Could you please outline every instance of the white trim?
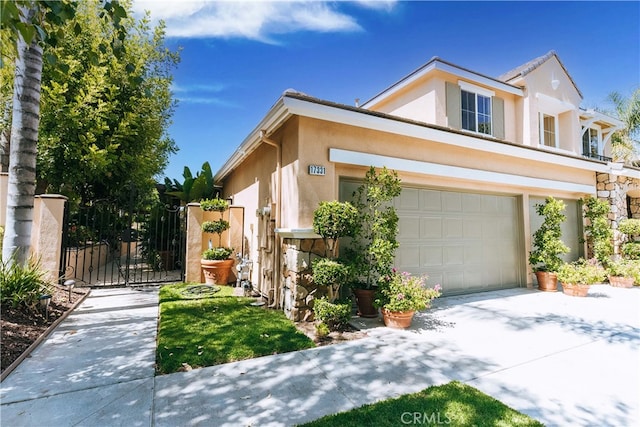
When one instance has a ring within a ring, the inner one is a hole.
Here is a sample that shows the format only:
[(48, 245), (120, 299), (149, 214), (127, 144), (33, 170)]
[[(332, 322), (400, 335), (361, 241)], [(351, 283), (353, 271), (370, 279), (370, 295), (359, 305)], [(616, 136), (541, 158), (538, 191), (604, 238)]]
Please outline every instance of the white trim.
[[(555, 149), (559, 149), (559, 137), (558, 126), (559, 120), (558, 116), (554, 114), (550, 114), (543, 111), (539, 111), (539, 147), (543, 149), (547, 149), (551, 148)], [(544, 142), (545, 133), (544, 124), (544, 117), (545, 115), (554, 119), (553, 123), (554, 127), (553, 131), (554, 135), (554, 146), (547, 146)]]
[(317, 239), (322, 237), (315, 233), (312, 228), (297, 229), (283, 228), (276, 228), (274, 232), (278, 234), (283, 238), (306, 239)]
[(567, 111), (577, 110), (576, 106), (572, 104), (539, 92), (535, 94), (538, 104), (538, 109), (540, 112), (544, 112), (550, 115), (557, 115), (563, 113)]
[(495, 97), (495, 91), (489, 90), (485, 88), (463, 81), (459, 80), (458, 84), (462, 90), (482, 95), (486, 97)]
[(405, 172), (417, 173), (478, 182), (541, 189), (553, 190), (584, 194), (596, 194), (595, 185), (588, 185), (570, 182), (528, 177), (524, 176), (466, 168), (385, 156), (332, 148), (329, 151), (329, 161), (353, 165), (383, 167)]
[(439, 70), (453, 75), (459, 78), (463, 78), (504, 92), (519, 96), (524, 96), (523, 90), (506, 83), (502, 83), (472, 72), (442, 62), (435, 58), (432, 62), (425, 64), (422, 68), (407, 76), (364, 103), (361, 107), (367, 108), (391, 96), (424, 76), (434, 70)]

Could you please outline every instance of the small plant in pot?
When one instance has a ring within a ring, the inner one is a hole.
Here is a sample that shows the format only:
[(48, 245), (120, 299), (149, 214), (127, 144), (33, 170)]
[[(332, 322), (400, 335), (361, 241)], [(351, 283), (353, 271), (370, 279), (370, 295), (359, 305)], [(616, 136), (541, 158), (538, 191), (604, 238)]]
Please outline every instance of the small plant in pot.
[(228, 210), (229, 206), (228, 201), (221, 199), (207, 199), (200, 202), (201, 209), (206, 212), (215, 212), (219, 213), (219, 218), (215, 220), (208, 220), (203, 222), (201, 226), (202, 232), (206, 234), (218, 234), (217, 238), (218, 246), (214, 247), (211, 238), (208, 242), (208, 248), (202, 252), (201, 264), (205, 279), (205, 283), (210, 284), (226, 285), (229, 280), (230, 273), (235, 260), (229, 258), (233, 252), (233, 248), (222, 246), (222, 234), (230, 228), (229, 222), (224, 219), (224, 212)]
[(640, 262), (636, 260), (622, 259), (618, 259), (609, 263), (607, 269), (609, 284), (614, 287), (631, 288), (635, 282), (640, 284)]
[(430, 288), (426, 286), (426, 276), (421, 277), (413, 276), (407, 272), (399, 272), (394, 270), (391, 275), (385, 278), (380, 284), (377, 290), (374, 305), (382, 310), (383, 320), (386, 326), (394, 328), (406, 328), (410, 325), (415, 312), (430, 307), (431, 301), (441, 295), (440, 289), (440, 285)]
[(564, 213), (565, 207), (565, 203), (552, 197), (547, 197), (544, 203), (535, 205), (536, 213), (544, 218), (543, 222), (539, 229), (534, 233), (533, 240), (533, 249), (530, 253), (529, 258), (529, 262), (535, 272), (540, 290), (553, 292), (557, 291), (557, 278), (556, 273), (564, 262), (560, 256), (571, 251), (561, 240), (561, 225), (566, 219)]
[(389, 276), (392, 272), (395, 252), (399, 245), (396, 239), (398, 232), (398, 216), (392, 202), (394, 198), (400, 195), (402, 189), (396, 172), (385, 167), (378, 171), (372, 165), (367, 172), (363, 183), (354, 193), (354, 205), (358, 212), (359, 225), (356, 233), (345, 253), (350, 269), (353, 274), (350, 284), (358, 305), (358, 314), (363, 317), (378, 317), (378, 310), (373, 305), (376, 290), (379, 278)]
[(583, 297), (587, 295), (590, 285), (604, 281), (606, 275), (606, 271), (599, 263), (597, 259), (593, 258), (588, 260), (580, 259), (572, 263), (563, 263), (557, 272), (557, 278), (562, 284), (563, 291), (566, 295)]

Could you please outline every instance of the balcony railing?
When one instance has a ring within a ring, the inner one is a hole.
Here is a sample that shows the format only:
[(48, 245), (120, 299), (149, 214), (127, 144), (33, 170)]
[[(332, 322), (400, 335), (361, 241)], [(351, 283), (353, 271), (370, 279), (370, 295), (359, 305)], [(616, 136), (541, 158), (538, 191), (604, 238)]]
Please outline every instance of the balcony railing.
[(612, 158), (607, 156), (604, 156), (587, 152), (583, 152), (582, 156), (589, 158), (601, 161), (607, 162), (611, 162), (612, 160)]

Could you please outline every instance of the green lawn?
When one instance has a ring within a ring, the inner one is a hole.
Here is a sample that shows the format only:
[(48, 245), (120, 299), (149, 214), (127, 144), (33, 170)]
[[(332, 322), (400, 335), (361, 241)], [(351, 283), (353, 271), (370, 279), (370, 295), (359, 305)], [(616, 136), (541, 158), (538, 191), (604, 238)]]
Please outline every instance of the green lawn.
[(303, 425), (305, 427), (339, 427), (373, 426), (379, 427), (390, 426), (415, 425), (478, 426), (494, 426), (498, 427), (523, 426), (544, 426), (539, 422), (512, 409), (500, 402), (474, 388), (456, 381), (439, 386), (433, 386), (417, 393), (405, 395), (373, 404), (367, 405), (342, 413), (327, 416)]
[(158, 374), (165, 374), (180, 371), (186, 363), (193, 368), (208, 366), (267, 355), (294, 351), (314, 347), (314, 343), (306, 336), (297, 330), (293, 323), (285, 317), (282, 311), (250, 306), (254, 299), (232, 296), (233, 288), (221, 285), (221, 291), (211, 296), (202, 298), (185, 296), (185, 290), (190, 284), (164, 285), (160, 291), (160, 317), (158, 333), (158, 344), (156, 357)]

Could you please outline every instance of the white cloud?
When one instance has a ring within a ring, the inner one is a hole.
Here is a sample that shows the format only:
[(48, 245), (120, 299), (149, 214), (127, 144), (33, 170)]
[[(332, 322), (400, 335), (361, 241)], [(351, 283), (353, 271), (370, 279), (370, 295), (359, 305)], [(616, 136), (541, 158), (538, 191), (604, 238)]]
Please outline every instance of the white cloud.
[(216, 93), (224, 91), (228, 87), (223, 84), (194, 84), (180, 85), (173, 83), (170, 89), (175, 93), (182, 93), (197, 92), (201, 93), (203, 92)]
[[(339, 10), (340, 2), (314, 1), (222, 1), (190, 0), (186, 1), (166, 0), (135, 0), (133, 9), (135, 13), (140, 14), (145, 10), (150, 10), (152, 20), (164, 19), (167, 25), (167, 36), (179, 38), (246, 38), (271, 43), (274, 35), (303, 31), (326, 32), (351, 32), (363, 30), (355, 18)], [(396, 1), (378, 0), (362, 0), (352, 4), (371, 9), (388, 11), (395, 5)]]

